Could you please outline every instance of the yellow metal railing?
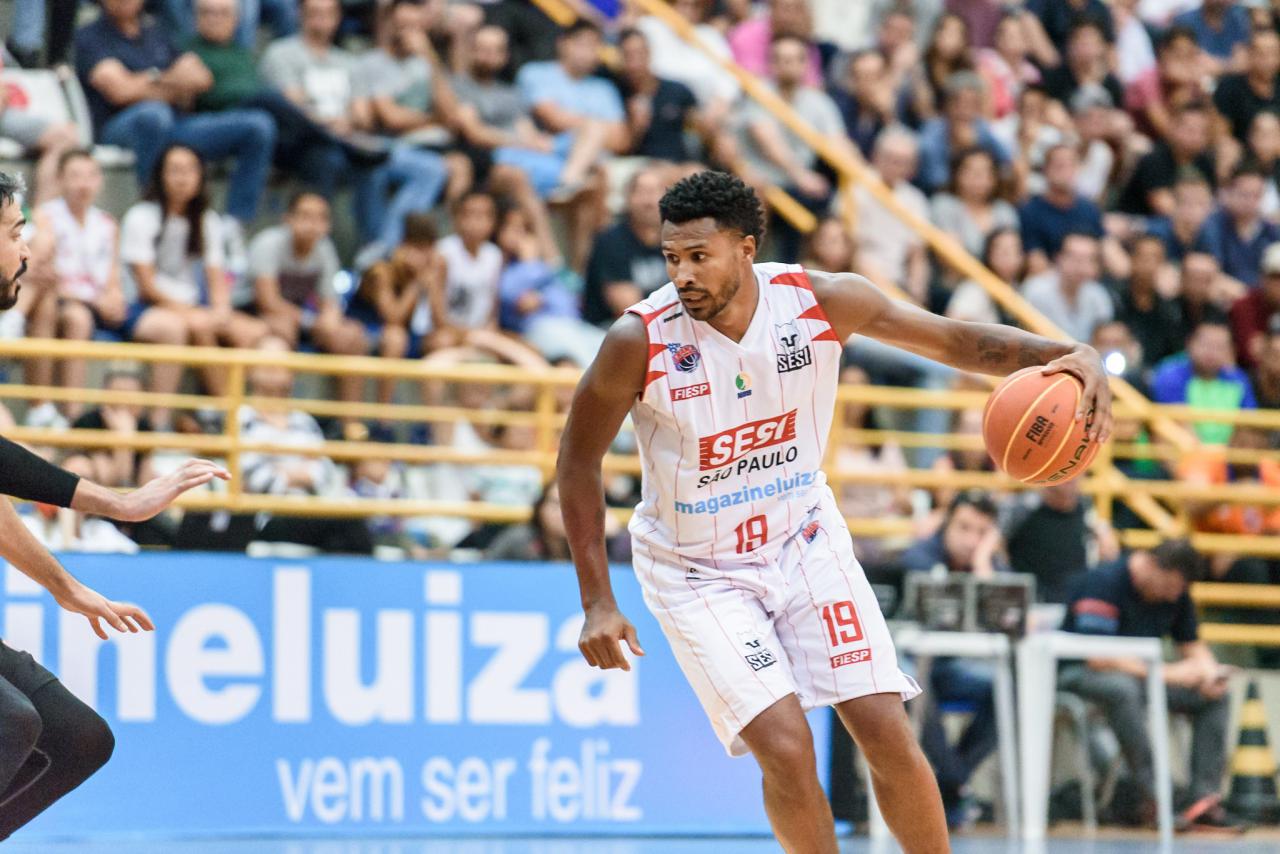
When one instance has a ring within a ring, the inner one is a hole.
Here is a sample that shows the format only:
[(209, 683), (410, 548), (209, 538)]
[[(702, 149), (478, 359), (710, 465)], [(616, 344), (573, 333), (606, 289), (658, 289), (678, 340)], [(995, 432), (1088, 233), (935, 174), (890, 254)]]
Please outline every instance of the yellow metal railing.
[[(245, 452), (327, 457), (336, 461), (391, 458), (408, 464), (513, 465), (536, 467), (545, 481), (553, 473), (559, 437), (566, 415), (559, 402), (579, 375), (572, 369), (529, 370), (505, 365), (482, 364), (440, 365), (420, 361), (146, 345), (30, 339), (0, 342), (0, 359), (73, 358), (107, 362), (180, 363), (192, 368), (219, 366), (227, 371), (226, 395), (166, 394), (0, 384), (0, 400), (106, 403), (222, 412), (225, 426), (220, 435), (206, 435), (14, 428), (8, 435), (19, 442), (65, 449), (128, 447), (143, 451), (167, 449), (222, 459), (236, 475)], [(921, 409), (974, 410), (985, 404), (985, 391), (937, 391), (847, 384), (839, 389), (837, 418), (830, 437), (827, 474), (838, 497), (846, 488), (952, 490), (973, 487), (1009, 493), (1028, 488), (996, 471), (860, 470), (843, 466), (835, 450), (848, 447), (937, 447), (955, 451), (982, 451), (981, 436), (857, 428), (841, 422), (844, 405), (854, 403), (909, 412)], [(1122, 531), (1122, 541), (1131, 546), (1152, 545), (1163, 536), (1190, 532), (1190, 507), (1227, 503), (1273, 508), (1280, 504), (1280, 491), (1243, 482), (1218, 485), (1123, 478), (1107, 461), (1113, 460), (1177, 460), (1180, 449), (1157, 438), (1152, 444), (1111, 443), (1104, 449), (1110, 457), (1094, 464), (1080, 487), (1101, 509), (1120, 499), (1133, 509), (1142, 503), (1160, 523), (1151, 529)], [(238, 431), (240, 406), (308, 412), (314, 416), (436, 424), (517, 425), (533, 428), (528, 448), (464, 450), (450, 446), (333, 441), (302, 447), (247, 441)], [(424, 380), (529, 389), (531, 403), (524, 409), (472, 408), (446, 403), (351, 403), (322, 398), (272, 398), (252, 395), (249, 386), (253, 367), (259, 364), (327, 377), (358, 375), (372, 379), (395, 378), (421, 385)], [(528, 507), (503, 507), (477, 502), (395, 501), (250, 495), (237, 475), (224, 490), (187, 497), (186, 506), (250, 512), (265, 511), (301, 515), (448, 515), (495, 521), (528, 519)], [(1194, 543), (1207, 552), (1280, 556), (1280, 537), (1193, 533)], [(1230, 414), (1147, 404), (1140, 409), (1123, 400), (1116, 402), (1117, 417), (1128, 420), (1147, 410), (1173, 422), (1227, 419)], [(911, 518), (859, 518), (848, 519), (856, 536), (902, 538), (914, 532)], [(618, 453), (604, 458), (607, 472), (637, 475), (641, 469), (636, 455)], [(1280, 412), (1240, 413), (1241, 420), (1280, 432)], [(1235, 449), (1222, 452), (1234, 463), (1260, 462), (1269, 452)]]

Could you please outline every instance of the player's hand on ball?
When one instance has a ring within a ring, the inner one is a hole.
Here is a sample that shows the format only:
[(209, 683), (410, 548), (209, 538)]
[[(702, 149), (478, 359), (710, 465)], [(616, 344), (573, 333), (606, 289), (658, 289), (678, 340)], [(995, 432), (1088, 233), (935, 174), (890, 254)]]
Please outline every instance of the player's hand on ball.
[(1092, 411), (1092, 423), (1088, 436), (1096, 443), (1101, 444), (1110, 437), (1113, 425), (1111, 406), (1112, 397), (1107, 374), (1100, 355), (1092, 346), (1078, 344), (1073, 351), (1046, 364), (1042, 370), (1044, 374), (1064, 372), (1074, 375), (1083, 383), (1083, 392), (1075, 417), (1077, 421), (1086, 419)]
[(631, 668), (620, 647), (620, 642), (625, 640), (633, 655), (641, 656), (645, 654), (639, 643), (634, 625), (615, 607), (588, 609), (578, 646), (589, 665), (603, 669), (620, 668), (628, 672)]
[(54, 597), (59, 605), (70, 612), (82, 614), (88, 619), (94, 631), (101, 639), (105, 640), (109, 637), (101, 624), (104, 620), (118, 632), (154, 631), (154, 625), (144, 610), (133, 604), (112, 601), (77, 581), (67, 592)]

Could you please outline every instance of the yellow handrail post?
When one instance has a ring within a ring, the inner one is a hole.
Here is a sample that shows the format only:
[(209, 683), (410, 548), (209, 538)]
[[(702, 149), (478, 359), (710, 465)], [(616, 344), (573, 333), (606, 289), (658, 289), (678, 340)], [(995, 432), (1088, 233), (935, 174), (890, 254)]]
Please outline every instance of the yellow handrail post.
[(536, 420), (536, 447), (542, 456), (541, 470), (544, 483), (554, 474), (556, 413), (555, 387), (549, 378), (543, 378), (539, 383), (535, 406)]
[(228, 486), (229, 500), (233, 507), (238, 506), (243, 495), (241, 455), (241, 437), (239, 413), (246, 396), (246, 371), (243, 363), (238, 362), (230, 365), (228, 372), (228, 393), (225, 399), (225, 428), (229, 442), (229, 449), (227, 463), (231, 476)]

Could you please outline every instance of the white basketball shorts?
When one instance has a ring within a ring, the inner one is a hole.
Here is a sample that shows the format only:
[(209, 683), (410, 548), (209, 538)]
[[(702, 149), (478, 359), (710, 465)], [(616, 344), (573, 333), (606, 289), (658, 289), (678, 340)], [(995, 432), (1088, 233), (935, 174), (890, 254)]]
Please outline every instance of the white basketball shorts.
[(788, 694), (795, 693), (805, 711), (876, 693), (899, 693), (905, 701), (921, 693), (917, 683), (899, 669), (893, 643), (873, 592), (855, 556), (849, 531), (832, 498), (824, 498), (794, 530), (774, 559), (735, 563), (690, 561), (635, 539), (634, 564), (648, 607), (657, 618), (685, 674), (730, 756), (742, 756), (749, 751), (739, 734), (752, 719)]

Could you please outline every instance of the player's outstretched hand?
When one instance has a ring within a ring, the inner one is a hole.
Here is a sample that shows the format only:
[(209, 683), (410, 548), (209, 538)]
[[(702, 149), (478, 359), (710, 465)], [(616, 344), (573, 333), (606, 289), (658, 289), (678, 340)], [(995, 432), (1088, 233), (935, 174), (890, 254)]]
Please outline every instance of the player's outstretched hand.
[(228, 480), (231, 476), (224, 468), (210, 461), (199, 459), (191, 459), (169, 474), (155, 478), (137, 489), (121, 496), (119, 514), (114, 518), (130, 522), (144, 521), (155, 516), (167, 507), (181, 494), (208, 483), (214, 479)]
[(645, 654), (639, 643), (634, 625), (615, 607), (588, 609), (579, 642), (580, 650), (589, 665), (603, 669), (620, 668), (628, 672), (631, 668), (620, 647), (620, 642), (625, 640), (632, 653), (638, 656)]
[(1097, 443), (1105, 442), (1111, 435), (1113, 423), (1111, 408), (1111, 393), (1108, 376), (1099, 353), (1091, 346), (1077, 345), (1073, 351), (1046, 364), (1042, 369), (1044, 374), (1066, 372), (1075, 376), (1083, 383), (1083, 392), (1075, 420), (1084, 420), (1092, 411), (1092, 425), (1090, 429), (1090, 438)]
[(102, 640), (109, 638), (101, 622), (105, 621), (118, 632), (154, 631), (154, 625), (145, 611), (136, 605), (108, 600), (100, 594), (77, 581), (66, 593), (55, 597), (59, 605), (70, 612), (82, 614), (88, 619), (94, 631)]

